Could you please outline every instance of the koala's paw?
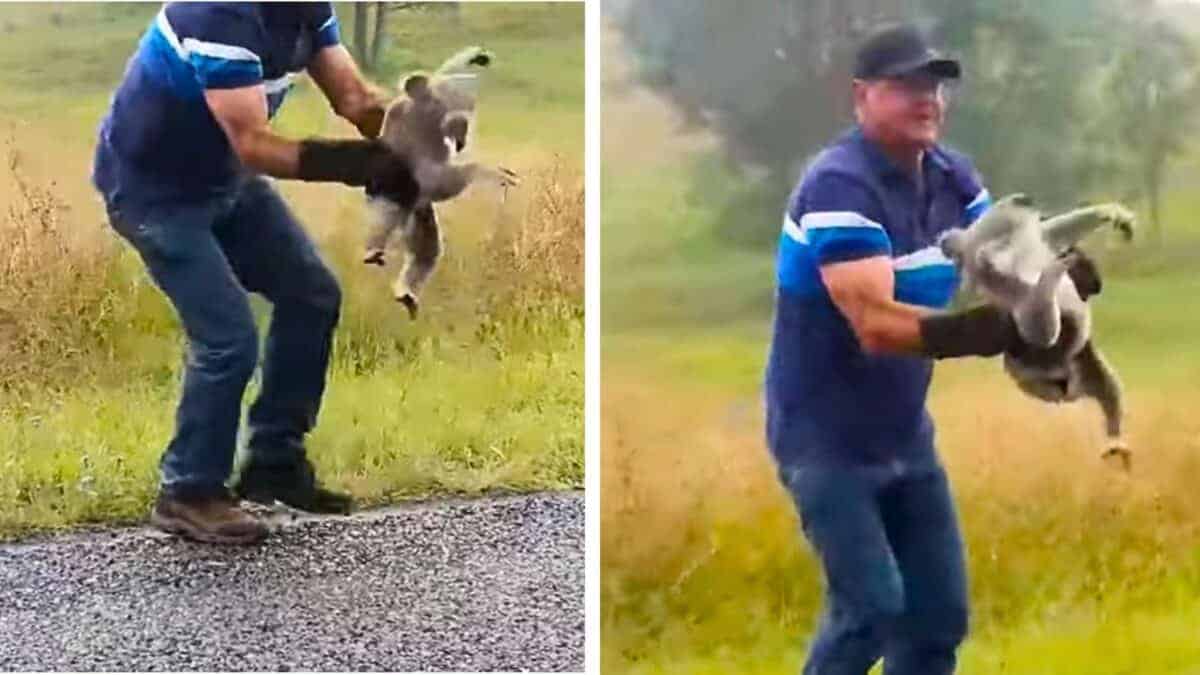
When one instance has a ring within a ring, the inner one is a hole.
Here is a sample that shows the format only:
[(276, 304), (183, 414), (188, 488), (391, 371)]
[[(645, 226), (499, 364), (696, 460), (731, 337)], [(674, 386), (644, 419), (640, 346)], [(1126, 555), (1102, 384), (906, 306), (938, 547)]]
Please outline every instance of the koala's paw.
[(405, 293), (396, 297), (396, 300), (406, 308), (412, 320), (416, 320), (418, 316), (419, 306), (419, 300), (411, 293)]
[(1129, 209), (1119, 204), (1109, 204), (1101, 207), (1101, 217), (1123, 236), (1126, 241), (1130, 241), (1133, 236), (1136, 225), (1136, 215)]
[(1102, 458), (1107, 461), (1118, 461), (1122, 469), (1127, 472), (1131, 470), (1132, 464), (1132, 453), (1126, 442), (1119, 440), (1112, 440), (1104, 453), (1103, 452)]
[(498, 166), (497, 168), (499, 184), (503, 187), (515, 187), (519, 186), (521, 181), (519, 175), (504, 166)]
[(481, 47), (477, 47), (474, 54), (468, 63), (472, 65), (476, 65), (482, 67), (486, 67), (490, 65), (494, 58), (493, 54), (488, 50)]
[(367, 250), (362, 262), (369, 265), (376, 265), (383, 266), (385, 263), (385, 259), (384, 250), (380, 249)]

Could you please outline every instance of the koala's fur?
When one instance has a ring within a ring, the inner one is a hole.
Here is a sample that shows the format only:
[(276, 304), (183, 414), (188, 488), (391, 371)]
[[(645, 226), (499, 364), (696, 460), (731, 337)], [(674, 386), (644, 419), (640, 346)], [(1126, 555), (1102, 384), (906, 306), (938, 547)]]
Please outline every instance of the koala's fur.
[(1026, 394), (1051, 402), (1064, 402), (1086, 397), (1097, 399), (1105, 417), (1108, 446), (1105, 456), (1119, 456), (1128, 468), (1131, 454), (1122, 437), (1122, 387), (1116, 375), (1092, 341), (1090, 311), (1086, 299), (1100, 291), (1099, 275), (1092, 268), (1073, 278), (1067, 274), (1078, 259), (1074, 257), (1074, 247), (1084, 236), (1107, 224), (1131, 239), (1135, 220), (1133, 213), (1116, 203), (1084, 207), (1044, 220), (1026, 197), (1013, 194), (1000, 200), (969, 228), (947, 232), (940, 240), (941, 249), (961, 270), (963, 293), (978, 292), (987, 302), (1011, 310), (1026, 348), (1004, 355), (1004, 368)]
[(465, 149), (474, 126), (475, 96), (472, 73), (466, 72), (473, 66), (486, 67), (492, 60), (491, 54), (479, 47), (467, 47), (451, 57), (432, 76), (419, 73), (410, 74), (401, 79), (401, 94), (390, 103), (384, 117), (380, 138), (390, 150), (408, 159), (418, 186), (416, 194), (393, 194), (368, 188), (367, 193), (372, 220), (364, 258), (364, 263), (383, 265), (388, 242), (395, 231), (400, 231), (404, 253), (403, 267), (393, 286), (394, 297), (416, 318), (419, 305), (419, 292), (433, 272), (442, 252), (443, 240), (433, 203), (454, 198), (473, 182), (482, 178), (506, 187), (518, 184), (517, 176), (508, 169), (487, 167), (473, 162), (454, 161)]

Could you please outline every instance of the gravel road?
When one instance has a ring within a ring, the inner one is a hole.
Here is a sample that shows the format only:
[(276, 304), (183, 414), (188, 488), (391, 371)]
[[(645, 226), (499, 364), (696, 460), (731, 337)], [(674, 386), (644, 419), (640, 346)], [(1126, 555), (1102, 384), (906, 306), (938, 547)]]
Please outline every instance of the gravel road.
[(415, 670), (488, 671), (583, 671), (584, 654), (584, 502), (582, 493), (573, 492), (415, 505), (339, 518), (273, 515), (279, 528), (264, 546), (227, 548), (191, 543), (143, 528), (84, 534), (0, 546), (0, 670), (402, 671)]

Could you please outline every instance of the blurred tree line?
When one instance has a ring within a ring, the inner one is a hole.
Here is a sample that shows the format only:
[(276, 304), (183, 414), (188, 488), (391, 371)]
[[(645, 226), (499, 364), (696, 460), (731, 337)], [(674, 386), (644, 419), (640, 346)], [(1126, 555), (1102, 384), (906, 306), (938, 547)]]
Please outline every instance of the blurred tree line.
[(915, 21), (930, 30), (941, 47), (964, 63), (964, 80), (952, 93), (947, 141), (972, 155), (993, 193), (1027, 192), (1049, 210), (1067, 208), (1096, 195), (1146, 206), (1151, 218), (1151, 241), (1161, 242), (1160, 202), (1169, 167), (1191, 135), (1199, 109), (1198, 60), (1191, 36), (1154, 0), (766, 0), (741, 4), (720, 0), (609, 0), (605, 8), (634, 54), (640, 78), (672, 101), (688, 122), (716, 132), (730, 161), (767, 170), (768, 179), (743, 200), (729, 204), (723, 221), (725, 234), (756, 245), (775, 242), (774, 220), (747, 219), (747, 213), (766, 205), (774, 213), (813, 152), (853, 121), (849, 84), (854, 46), (877, 25), (898, 20)]
[(348, 42), (358, 64), (367, 72), (372, 72), (379, 68), (381, 55), (386, 38), (389, 20), (397, 12), (437, 11), (447, 15), (446, 19), (458, 26), (461, 22), (461, 11), (460, 2), (450, 1), (436, 3), (420, 2), (361, 2), (353, 2), (352, 27), (353, 36)]

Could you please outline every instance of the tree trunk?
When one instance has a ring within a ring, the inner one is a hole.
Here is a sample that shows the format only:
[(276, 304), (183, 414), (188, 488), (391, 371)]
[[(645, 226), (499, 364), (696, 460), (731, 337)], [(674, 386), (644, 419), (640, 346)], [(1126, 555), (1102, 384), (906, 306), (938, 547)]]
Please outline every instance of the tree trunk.
[(387, 15), (388, 5), (386, 2), (375, 2), (376, 9), (374, 31), (374, 36), (372, 41), (369, 66), (371, 70), (378, 67), (386, 32)]
[(1147, 173), (1145, 186), (1150, 214), (1150, 225), (1152, 242), (1155, 247), (1162, 247), (1163, 239), (1161, 219), (1161, 171), (1159, 167), (1152, 167)]
[(363, 2), (354, 2), (354, 42), (353, 47), (356, 60), (364, 67), (367, 65), (367, 12), (368, 4)]

